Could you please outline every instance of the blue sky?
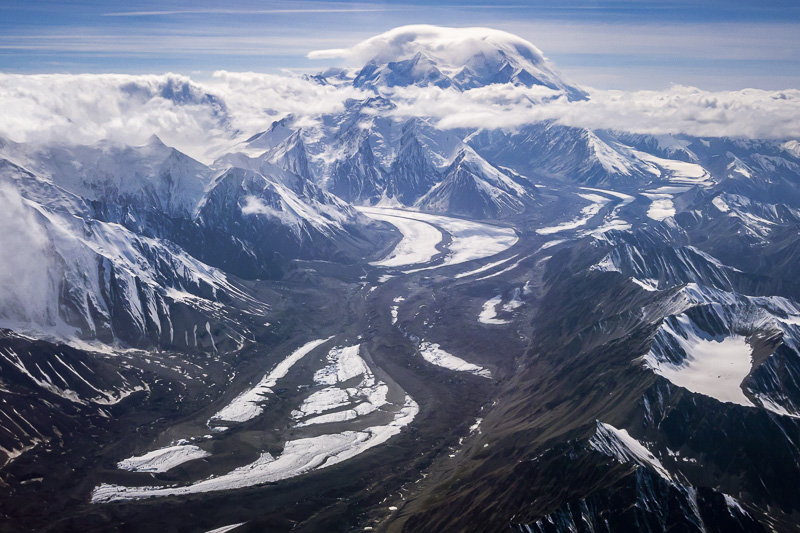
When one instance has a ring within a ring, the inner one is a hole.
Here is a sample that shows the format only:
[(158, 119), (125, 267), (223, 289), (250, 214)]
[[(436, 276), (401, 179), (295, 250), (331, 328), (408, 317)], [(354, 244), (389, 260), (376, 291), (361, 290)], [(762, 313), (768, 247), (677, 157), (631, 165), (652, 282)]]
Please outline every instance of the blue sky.
[(307, 51), (348, 46), (373, 35), (403, 24), (422, 23), (456, 26), (485, 25), (514, 32), (537, 45), (564, 73), (578, 83), (601, 88), (638, 89), (663, 89), (674, 83), (716, 90), (746, 88), (780, 89), (800, 87), (800, 2), (787, 0), (747, 1), (704, 0), (551, 2), (510, 0), (499, 2), (455, 0), (428, 2), (385, 1), (377, 2), (292, 1), (276, 2), (236, 1), (132, 1), (128, 2), (4, 0), (0, 3), (0, 71), (18, 73), (85, 72), (148, 73), (179, 72), (200, 79), (216, 70), (274, 72), (284, 69), (320, 70), (330, 62), (306, 59)]

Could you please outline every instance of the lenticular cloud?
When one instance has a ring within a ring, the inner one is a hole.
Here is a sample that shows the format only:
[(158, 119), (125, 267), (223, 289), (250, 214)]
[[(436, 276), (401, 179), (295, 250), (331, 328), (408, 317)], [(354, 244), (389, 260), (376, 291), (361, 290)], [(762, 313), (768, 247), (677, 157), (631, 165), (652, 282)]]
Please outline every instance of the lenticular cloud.
[(418, 53), (424, 52), (437, 60), (437, 64), (451, 68), (457, 68), (468, 62), (472, 57), (482, 54), (492, 56), (499, 52), (521, 56), (536, 64), (543, 63), (545, 59), (541, 51), (531, 43), (511, 33), (489, 28), (448, 28), (429, 25), (411, 25), (397, 28), (363, 41), (349, 48), (313, 51), (307, 55), (312, 59), (346, 58), (354, 66), (361, 66), (371, 61), (385, 63), (411, 57)]

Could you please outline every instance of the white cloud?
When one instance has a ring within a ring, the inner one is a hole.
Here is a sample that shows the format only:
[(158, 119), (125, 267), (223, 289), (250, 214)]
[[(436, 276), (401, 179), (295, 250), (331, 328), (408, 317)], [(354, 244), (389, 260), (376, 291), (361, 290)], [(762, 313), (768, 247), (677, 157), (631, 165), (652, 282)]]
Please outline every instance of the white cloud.
[(58, 296), (55, 277), (49, 274), (53, 266), (50, 241), (45, 230), (30, 207), (26, 206), (18, 191), (9, 184), (0, 184), (0, 265), (0, 322), (7, 326), (30, 322), (42, 325), (52, 325), (56, 322)]
[(540, 121), (551, 120), (564, 125), (594, 129), (615, 129), (648, 134), (681, 133), (699, 136), (722, 136), (764, 138), (790, 138), (800, 136), (800, 90), (770, 91), (751, 89), (732, 91), (712, 92), (690, 87), (674, 86), (665, 91), (612, 91), (590, 90), (590, 100), (570, 102), (565, 98), (552, 98), (555, 93), (539, 88), (528, 89), (510, 86), (491, 86), (462, 92), (434, 87), (397, 89), (394, 93), (398, 116), (428, 116), (441, 128), (515, 128)]
[(208, 162), (215, 149), (227, 145), (235, 135), (251, 134), (268, 128), (272, 122), (290, 113), (311, 117), (341, 110), (347, 98), (365, 97), (356, 89), (325, 86), (298, 77), (248, 73), (217, 72), (211, 81), (201, 84), (181, 75), (22, 75), (0, 74), (0, 136), (19, 142), (92, 144), (102, 140), (134, 145), (142, 144), (155, 133), (167, 144)]
[[(320, 115), (342, 111), (348, 99), (365, 99), (369, 94), (346, 85), (322, 85), (299, 77), (222, 71), (204, 84), (176, 74), (138, 76), (122, 75), (0, 75), (0, 136), (22, 142), (93, 144), (103, 139), (134, 145), (143, 144), (154, 132), (166, 143), (207, 162), (223, 148), (244, 137), (268, 129), (272, 122), (290, 113), (313, 123)], [(395, 115), (425, 117), (441, 127), (512, 128), (544, 120), (593, 129), (610, 128), (642, 133), (685, 133), (700, 136), (737, 136), (759, 138), (800, 138), (800, 91), (794, 89), (782, 91), (747, 90), (714, 92), (676, 85), (664, 91), (622, 91), (590, 90), (589, 101), (569, 102), (550, 89), (494, 85), (465, 91), (427, 87), (395, 88), (385, 94), (397, 104)]]
[(207, 99), (204, 90), (186, 77), (170, 74), (161, 76), (97, 75), (16, 75), (0, 74), (0, 106), (5, 110), (0, 119), (0, 135), (21, 142), (65, 143), (92, 144), (104, 139), (129, 144), (142, 144), (154, 132), (168, 143), (194, 154), (211, 139), (228, 136), (218, 117), (219, 111), (217, 102)]
[(252, 73), (237, 73), (220, 71), (215, 73), (213, 82), (207, 84), (207, 89), (224, 100), (234, 123), (238, 129), (252, 133), (264, 130), (275, 120), (289, 114), (311, 117), (343, 110), (347, 99), (361, 99), (367, 96), (364, 92), (350, 87), (339, 87), (331, 85), (324, 85), (296, 76), (287, 76)]
[(361, 66), (373, 59), (380, 63), (409, 58), (421, 50), (436, 59), (436, 63), (447, 68), (458, 68), (479, 54), (494, 56), (499, 50), (523, 57), (537, 65), (545, 59), (540, 50), (531, 43), (513, 34), (499, 30), (479, 27), (455, 28), (426, 25), (409, 25), (396, 28), (358, 43), (350, 48), (311, 51), (307, 56), (312, 59), (327, 59), (340, 57), (355, 65)]

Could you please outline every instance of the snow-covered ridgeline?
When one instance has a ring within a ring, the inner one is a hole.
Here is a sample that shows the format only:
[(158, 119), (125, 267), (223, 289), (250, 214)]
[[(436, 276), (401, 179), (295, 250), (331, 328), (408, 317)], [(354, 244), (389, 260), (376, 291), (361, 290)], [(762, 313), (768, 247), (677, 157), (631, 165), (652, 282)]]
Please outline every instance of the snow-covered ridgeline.
[(471, 373), (486, 378), (491, 378), (491, 372), (483, 367), (468, 362), (441, 349), (439, 344), (423, 341), (419, 344), (419, 351), (423, 358), (431, 364), (455, 371)]
[[(37, 337), (54, 338), (81, 349), (118, 350), (119, 346), (106, 346), (95, 338), (102, 332), (121, 327), (108, 317), (123, 312), (131, 318), (123, 331), (115, 331), (114, 337), (144, 337), (151, 333), (169, 343), (178, 343), (182, 332), (174, 331), (170, 315), (170, 299), (210, 314), (216, 302), (208, 299), (224, 293), (244, 303), (252, 313), (268, 313), (269, 307), (255, 300), (230, 282), (224, 273), (199, 261), (169, 241), (137, 234), (118, 224), (85, 219), (67, 212), (55, 211), (29, 200), (20, 201), (19, 209), (29, 232), (35, 233), (37, 238), (29, 244), (33, 254), (26, 262), (29, 273), (10, 272), (20, 277), (22, 286), (35, 285), (38, 289), (25, 291), (24, 306), (10, 305), (3, 297), (4, 306), (0, 313), (0, 324), (20, 332), (28, 332)], [(232, 329), (238, 329), (234, 321), (220, 318)], [(124, 293), (117, 301), (108, 295)]]
[(221, 410), (211, 417), (210, 421), (243, 422), (253, 419), (262, 413), (263, 409), (260, 404), (276, 385), (277, 381), (285, 377), (292, 366), (317, 347), (331, 339), (332, 337), (324, 339), (318, 339), (307, 343), (293, 352), (283, 360), (266, 376), (254, 387), (245, 391), (239, 395)]
[[(9, 348), (0, 351), (0, 358), (13, 366), (39, 387), (74, 403), (85, 405), (92, 403), (99, 405), (114, 405), (133, 393), (148, 390), (147, 385), (131, 385), (124, 381), (125, 384), (111, 390), (103, 390), (92, 384), (92, 378), (91, 374), (84, 375), (56, 354), (48, 366), (57, 379), (52, 376), (44, 369), (35, 364), (36, 370), (28, 367), (29, 363), (14, 350)], [(64, 376), (75, 379), (84, 384), (98, 395), (86, 399), (69, 387), (68, 383)], [(65, 387), (60, 387), (55, 383), (63, 383)], [(61, 374), (57, 369), (61, 369)]]
[(674, 481), (673, 477), (661, 463), (642, 443), (630, 436), (626, 430), (616, 428), (608, 424), (598, 421), (596, 433), (589, 441), (589, 445), (592, 449), (609, 456), (622, 463), (634, 463), (654, 469), (659, 475), (670, 482)]

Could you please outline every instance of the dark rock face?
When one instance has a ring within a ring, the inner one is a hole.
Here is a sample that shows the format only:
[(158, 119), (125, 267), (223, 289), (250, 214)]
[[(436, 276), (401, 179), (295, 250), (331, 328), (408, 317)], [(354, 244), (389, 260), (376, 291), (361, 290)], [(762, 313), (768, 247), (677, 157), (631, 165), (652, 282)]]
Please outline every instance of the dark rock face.
[(413, 205), (417, 200), (431, 189), (440, 179), (439, 173), (427, 158), (424, 149), (415, 135), (413, 123), (409, 123), (403, 131), (397, 156), (386, 174), (387, 185), (386, 190), (387, 197), (397, 199), (402, 205)]
[(380, 198), (381, 192), (385, 185), (385, 178), (382, 171), (377, 165), (371, 148), (368, 142), (364, 140), (358, 144), (358, 148), (354, 154), (335, 163), (331, 171), (331, 184), (329, 188), (330, 192), (348, 202), (355, 203), (376, 203)]

